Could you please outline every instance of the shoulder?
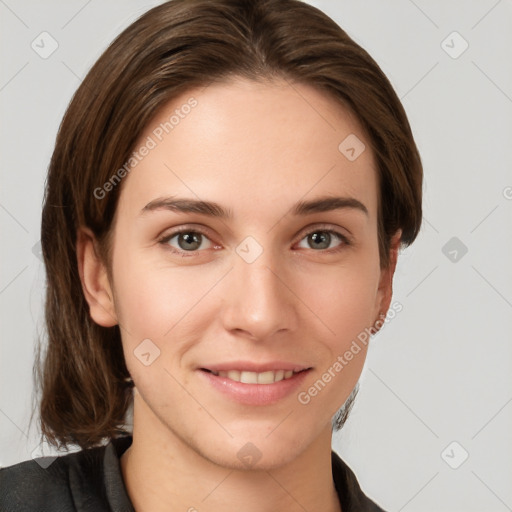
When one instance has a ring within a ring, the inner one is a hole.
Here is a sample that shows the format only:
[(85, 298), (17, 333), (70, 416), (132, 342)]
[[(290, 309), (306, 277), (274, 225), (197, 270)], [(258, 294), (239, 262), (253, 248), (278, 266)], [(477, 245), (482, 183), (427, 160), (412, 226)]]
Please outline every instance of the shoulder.
[(57, 510), (64, 512), (79, 510), (101, 510), (102, 471), (105, 448), (104, 446), (56, 457), (43, 457), (18, 463), (0, 470), (0, 510), (8, 512), (13, 511), (19, 512), (32, 511), (43, 512)]
[(331, 452), (332, 460), (332, 471), (336, 489), (340, 500), (343, 512), (386, 512), (367, 496), (362, 490), (354, 473), (346, 463), (333, 451)]

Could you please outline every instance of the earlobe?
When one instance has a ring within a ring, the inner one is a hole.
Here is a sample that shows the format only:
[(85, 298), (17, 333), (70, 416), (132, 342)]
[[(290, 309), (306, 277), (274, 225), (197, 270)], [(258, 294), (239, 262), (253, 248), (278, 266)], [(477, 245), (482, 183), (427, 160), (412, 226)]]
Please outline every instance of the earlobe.
[(393, 278), (395, 271), (398, 257), (398, 253), (400, 246), (402, 231), (398, 230), (392, 238), (390, 244), (389, 263), (387, 267), (382, 269), (380, 279), (378, 293), (376, 322), (374, 322), (380, 326), (375, 330), (379, 330), (383, 323), (383, 318), (385, 318), (391, 303), (393, 288)]
[(104, 327), (112, 327), (118, 323), (113, 299), (113, 295), (106, 268), (98, 254), (96, 247), (97, 242), (93, 233), (89, 228), (81, 227), (77, 233), (77, 260), (79, 273), (85, 298), (89, 305), (90, 315), (94, 322)]

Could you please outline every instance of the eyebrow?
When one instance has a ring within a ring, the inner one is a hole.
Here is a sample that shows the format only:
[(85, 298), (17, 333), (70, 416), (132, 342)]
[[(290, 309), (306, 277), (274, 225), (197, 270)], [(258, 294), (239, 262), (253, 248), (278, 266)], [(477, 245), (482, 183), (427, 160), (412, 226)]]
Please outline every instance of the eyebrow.
[[(185, 198), (168, 197), (163, 198), (158, 198), (148, 203), (140, 212), (141, 216), (153, 211), (166, 210), (181, 213), (197, 213), (203, 215), (225, 219), (232, 218), (232, 210), (223, 208), (219, 203)], [(297, 202), (292, 208), (291, 213), (295, 216), (303, 216), (311, 214), (336, 210), (352, 209), (360, 211), (368, 216), (368, 211), (365, 205), (357, 199), (350, 197), (337, 197), (325, 196), (313, 200)]]

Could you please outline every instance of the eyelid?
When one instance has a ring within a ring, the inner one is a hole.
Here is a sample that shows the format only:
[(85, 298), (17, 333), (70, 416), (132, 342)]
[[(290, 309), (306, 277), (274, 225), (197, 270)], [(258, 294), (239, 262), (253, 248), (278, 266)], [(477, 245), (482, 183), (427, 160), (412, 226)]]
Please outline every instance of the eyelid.
[(210, 237), (211, 230), (202, 225), (190, 224), (184, 224), (172, 228), (171, 227), (169, 233), (166, 229), (167, 234), (159, 235), (158, 238), (160, 239), (165, 238), (169, 238), (177, 234), (184, 232), (197, 232), (209, 237)]
[(331, 224), (321, 223), (316, 223), (310, 225), (303, 229), (300, 233), (298, 241), (302, 240), (305, 236), (318, 231), (323, 231), (333, 233), (337, 235), (341, 238), (347, 243), (351, 243), (352, 237), (348, 230), (344, 229), (339, 226)]

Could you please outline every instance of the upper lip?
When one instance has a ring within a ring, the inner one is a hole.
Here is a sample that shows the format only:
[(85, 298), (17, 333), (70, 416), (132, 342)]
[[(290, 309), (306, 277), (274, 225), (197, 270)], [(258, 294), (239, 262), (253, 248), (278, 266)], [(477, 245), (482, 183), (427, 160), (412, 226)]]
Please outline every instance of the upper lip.
[(249, 361), (234, 361), (230, 362), (226, 362), (215, 364), (208, 364), (199, 368), (217, 372), (222, 371), (236, 370), (260, 373), (268, 371), (272, 371), (283, 370), (287, 371), (291, 370), (297, 372), (311, 368), (310, 366), (299, 363), (295, 363), (282, 361), (274, 361), (263, 363), (257, 363)]

